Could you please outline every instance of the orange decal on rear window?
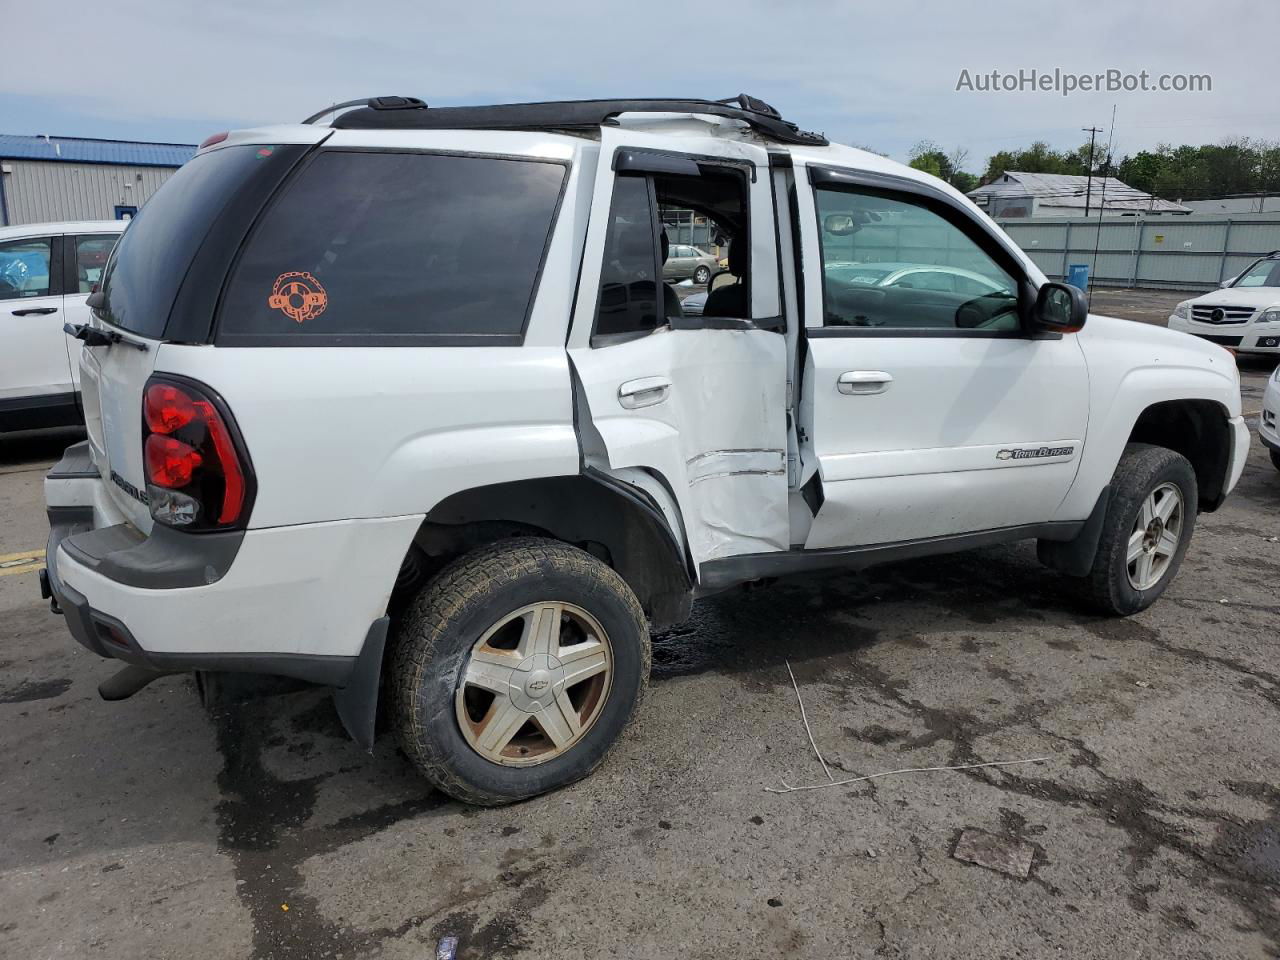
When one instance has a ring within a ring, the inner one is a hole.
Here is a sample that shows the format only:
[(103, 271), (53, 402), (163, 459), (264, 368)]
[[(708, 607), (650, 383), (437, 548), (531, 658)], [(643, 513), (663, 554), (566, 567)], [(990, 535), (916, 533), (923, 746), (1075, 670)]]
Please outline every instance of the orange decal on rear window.
[(280, 310), (296, 322), (300, 324), (323, 313), (327, 305), (327, 293), (317, 279), (308, 272), (293, 271), (281, 274), (276, 278), (268, 303), (269, 307)]

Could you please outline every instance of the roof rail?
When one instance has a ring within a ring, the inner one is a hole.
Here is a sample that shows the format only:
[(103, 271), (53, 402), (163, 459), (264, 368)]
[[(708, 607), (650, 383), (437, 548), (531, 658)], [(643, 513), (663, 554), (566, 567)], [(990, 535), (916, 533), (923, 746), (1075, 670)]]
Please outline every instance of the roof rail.
[(766, 137), (787, 144), (825, 146), (829, 141), (820, 134), (800, 130), (796, 125), (782, 119), (778, 111), (764, 101), (742, 94), (725, 100), (679, 99), (633, 99), (564, 101), (430, 108), (422, 99), (407, 97), (378, 97), (336, 104), (308, 118), (304, 123), (312, 123), (327, 114), (353, 107), (360, 107), (335, 117), (331, 126), (343, 129), (577, 129), (598, 127), (622, 113), (698, 113), (739, 120)]

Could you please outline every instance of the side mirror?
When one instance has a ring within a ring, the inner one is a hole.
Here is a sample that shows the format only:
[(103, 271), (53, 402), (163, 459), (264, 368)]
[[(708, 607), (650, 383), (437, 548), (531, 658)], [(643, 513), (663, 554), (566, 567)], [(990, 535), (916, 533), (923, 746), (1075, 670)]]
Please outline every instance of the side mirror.
[(830, 214), (824, 218), (823, 228), (826, 233), (833, 236), (849, 236), (857, 232), (860, 227), (853, 216), (849, 214)]
[(1085, 324), (1088, 314), (1088, 303), (1084, 293), (1078, 288), (1065, 283), (1049, 282), (1041, 286), (1034, 306), (1032, 318), (1034, 329), (1039, 332), (1063, 334), (1078, 332)]

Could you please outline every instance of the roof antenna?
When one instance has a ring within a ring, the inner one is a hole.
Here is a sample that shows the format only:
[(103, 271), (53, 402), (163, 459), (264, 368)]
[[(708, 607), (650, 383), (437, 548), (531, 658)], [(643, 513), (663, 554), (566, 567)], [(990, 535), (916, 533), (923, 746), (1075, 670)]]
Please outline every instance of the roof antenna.
[(1104, 159), (1102, 185), (1098, 215), (1098, 221), (1095, 234), (1095, 246), (1092, 260), (1087, 292), (1089, 309), (1091, 309), (1091, 298), (1094, 282), (1100, 246), (1100, 238), (1103, 214), (1105, 207), (1105, 196), (1109, 169), (1112, 153), (1112, 144), (1114, 136), (1116, 109), (1116, 104), (1113, 104), (1113, 112), (1106, 153)]

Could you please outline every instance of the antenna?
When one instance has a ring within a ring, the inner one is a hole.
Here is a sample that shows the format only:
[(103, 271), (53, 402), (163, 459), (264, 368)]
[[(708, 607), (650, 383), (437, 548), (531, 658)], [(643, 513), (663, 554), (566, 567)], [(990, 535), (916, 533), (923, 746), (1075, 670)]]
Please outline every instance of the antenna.
[[(1097, 268), (1098, 255), (1100, 247), (1100, 237), (1103, 214), (1105, 207), (1105, 195), (1114, 134), (1116, 107), (1114, 103), (1106, 156), (1104, 162), (1102, 192), (1098, 215), (1098, 221), (1095, 234), (1095, 244), (1088, 284), (1088, 303), (1091, 310), (1091, 297), (1094, 278)], [(1088, 200), (1085, 205), (1087, 210)]]
[(1087, 218), (1089, 214), (1089, 210), (1091, 193), (1091, 181), (1092, 171), (1094, 164), (1094, 149), (1096, 134), (1101, 132), (1101, 128), (1092, 127), (1088, 128), (1082, 128), (1082, 132), (1089, 132), (1091, 136), (1089, 158), (1087, 169), (1086, 203), (1084, 216)]

